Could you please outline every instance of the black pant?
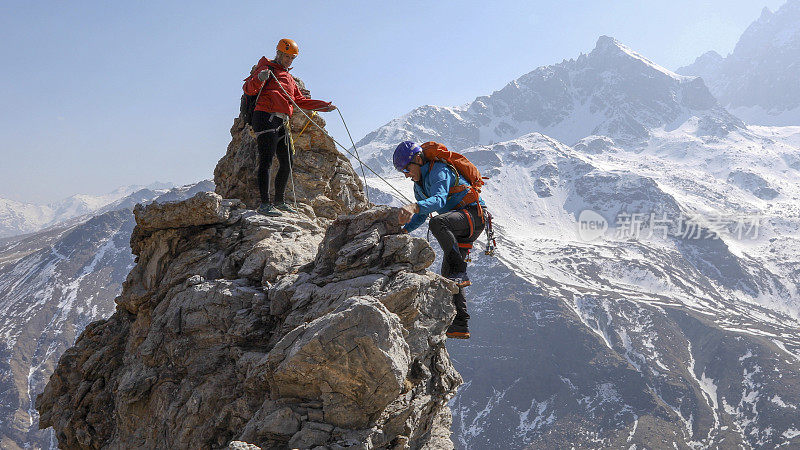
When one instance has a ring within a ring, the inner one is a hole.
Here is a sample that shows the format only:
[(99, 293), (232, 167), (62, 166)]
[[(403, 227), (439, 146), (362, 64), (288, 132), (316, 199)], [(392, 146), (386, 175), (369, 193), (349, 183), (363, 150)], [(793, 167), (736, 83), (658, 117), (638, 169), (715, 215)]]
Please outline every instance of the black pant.
[[(441, 246), (443, 253), (441, 274), (446, 277), (467, 271), (467, 264), (465, 260), (469, 248), (461, 247), (457, 244), (472, 244), (483, 231), (485, 226), (482, 215), (476, 204), (460, 210), (455, 210), (438, 215), (430, 220), (429, 229)], [(463, 289), (459, 288), (459, 292), (452, 297), (457, 311), (455, 322), (466, 322), (470, 317), (467, 311), (465, 298), (463, 294)]]
[(277, 155), (279, 165), (275, 180), (275, 191), (274, 200), (276, 204), (284, 202), (285, 189), (290, 175), (290, 155), (286, 140), (286, 132), (283, 120), (272, 114), (262, 111), (254, 111), (252, 122), (253, 129), (256, 133), (263, 132), (257, 136), (257, 144), (259, 155), (258, 176), (258, 184), (262, 203), (269, 203), (269, 172), (273, 157)]

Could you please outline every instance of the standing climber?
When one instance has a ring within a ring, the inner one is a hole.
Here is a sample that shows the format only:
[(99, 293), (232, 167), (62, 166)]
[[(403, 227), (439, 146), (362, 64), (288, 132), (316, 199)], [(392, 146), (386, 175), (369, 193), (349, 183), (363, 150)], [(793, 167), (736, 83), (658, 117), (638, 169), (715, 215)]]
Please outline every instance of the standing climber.
[[(274, 60), (262, 57), (246, 79), (243, 88), (245, 95), (257, 97), (252, 118), (253, 130), (256, 134), (259, 159), (257, 176), (261, 202), (257, 212), (270, 216), (281, 216), (281, 211), (295, 212), (285, 201), (284, 194), (290, 174), (291, 157), (287, 143), (286, 127), (293, 112), (292, 100), (301, 108), (326, 112), (332, 111), (337, 108), (330, 102), (306, 98), (307, 91), (302, 93), (289, 73), (291, 64), (299, 52), (298, 46), (292, 39), (281, 39), (278, 43)], [(276, 154), (280, 164), (275, 179), (274, 203), (270, 201), (269, 190), (269, 172), (272, 160)]]
[(459, 290), (452, 298), (456, 308), (456, 316), (447, 331), (447, 337), (465, 339), (470, 337), (468, 326), (469, 317), (463, 290), (470, 282), (466, 272), (467, 266), (466, 258), (473, 243), (485, 228), (485, 205), (479, 194), (483, 181), (476, 167), (464, 157), (435, 142), (427, 142), (419, 146), (407, 140), (396, 147), (393, 158), (394, 167), (413, 180), (416, 203), (409, 203), (400, 208), (399, 221), (406, 233), (412, 231), (424, 223), (430, 213), (435, 212), (440, 213), (430, 220), (429, 228), (439, 243), (443, 252), (441, 274), (457, 283)]

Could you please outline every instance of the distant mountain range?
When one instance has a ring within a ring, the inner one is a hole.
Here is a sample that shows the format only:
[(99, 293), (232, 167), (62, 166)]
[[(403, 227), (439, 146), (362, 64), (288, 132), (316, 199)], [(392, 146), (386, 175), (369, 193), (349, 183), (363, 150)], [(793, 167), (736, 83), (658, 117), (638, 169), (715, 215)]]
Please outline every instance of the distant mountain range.
[[(592, 53), (525, 74), (502, 89), (462, 107), (422, 106), (370, 133), (359, 143), (362, 157), (410, 195), (411, 183), (394, 173), (389, 158), (399, 140), (437, 140), (469, 157), (490, 178), (482, 194), (495, 218), (501, 244), (495, 260), (475, 251), (467, 297), (472, 313), (470, 342), (448, 342), (448, 349), (465, 382), (452, 402), (456, 448), (710, 448), (768, 448), (800, 445), (800, 339), (800, 239), (800, 127), (753, 127), (726, 110), (698, 77), (675, 75), (610, 37), (601, 37)], [(603, 220), (608, 228), (597, 240), (582, 237), (578, 221), (586, 210)], [(380, 180), (371, 179), (372, 198), (388, 199), (391, 192)], [(783, 70), (784, 78), (797, 76), (792, 70)], [(800, 31), (800, 20), (788, 27)], [(800, 90), (788, 84), (792, 96)]]
[[(601, 36), (590, 53), (527, 73), (496, 92), (459, 107), (422, 106), (366, 135), (358, 144), (362, 158), (410, 195), (411, 183), (391, 171), (390, 155), (399, 140), (436, 140), (466, 154), (490, 179), (482, 193), (495, 217), (500, 247), (495, 258), (488, 258), (476, 247), (468, 291), (473, 339), (448, 343), (448, 349), (465, 382), (453, 400), (453, 440), (458, 448), (708, 448), (800, 447), (800, 269), (800, 121), (791, 118), (800, 94), (797, 73), (798, 0), (791, 0), (775, 13), (767, 12), (746, 31), (731, 56), (705, 55), (676, 75), (610, 37)], [(214, 190), (208, 183), (161, 192), (155, 189), (131, 192), (77, 219), (27, 235), (0, 239), (0, 403), (0, 447), (51, 446), (50, 433), (38, 431), (31, 400), (40, 392), (58, 357), (89, 321), (109, 315), (133, 259), (127, 244), (133, 224), (128, 208), (137, 202), (185, 198), (199, 190)], [(580, 215), (589, 209), (609, 226), (602, 237), (588, 241), (578, 230)], [(55, 221), (31, 212), (2, 221), (10, 232)], [(392, 202), (392, 193), (377, 179), (369, 179), (372, 201)], [(665, 229), (654, 226), (653, 217), (669, 219)], [(695, 228), (674, 225), (681, 217)], [(769, 121), (745, 114), (755, 110)], [(646, 222), (635, 225), (634, 213)]]
[(590, 135), (604, 135), (629, 146), (644, 145), (654, 129), (673, 129), (693, 116), (698, 121), (695, 136), (724, 136), (728, 131), (744, 127), (744, 123), (721, 107), (700, 79), (678, 75), (656, 64), (610, 37), (601, 36), (592, 52), (554, 65), (541, 67), (511, 82), (498, 92), (476, 98), (471, 104), (456, 107), (421, 106), (368, 134), (357, 144), (362, 157), (371, 167), (391, 170), (391, 153), (399, 141), (408, 140), (420, 142), (435, 140), (445, 143), (454, 150), (505, 141), (536, 131), (571, 145)]
[(70, 346), (86, 325), (95, 320), (109, 316), (115, 309), (114, 300), (134, 263), (129, 242), (135, 224), (131, 208), (137, 203), (163, 202), (188, 198), (201, 191), (214, 191), (214, 185), (210, 180), (196, 184), (167, 190), (140, 189), (98, 209), (95, 215), (31, 234), (0, 239), (0, 448), (22, 448), (25, 443), (36, 448), (49, 448), (54, 441), (50, 431), (39, 431), (33, 403), (35, 397), (42, 389), (63, 351)]
[(677, 69), (678, 74), (701, 76), (711, 91), (727, 109), (748, 123), (760, 125), (800, 125), (800, 28), (800, 0), (789, 0), (774, 13), (765, 7), (760, 17), (747, 28), (740, 38), (732, 53), (724, 57), (713, 51), (702, 54), (693, 64)]
[(102, 195), (91, 195), (79, 194), (45, 205), (40, 205), (21, 202), (0, 198), (0, 238), (35, 232), (71, 219), (102, 211), (106, 207), (112, 207), (117, 202), (139, 191), (143, 191), (138, 196), (144, 198), (151, 192), (159, 191), (163, 192), (175, 186), (171, 183), (156, 182), (146, 186), (138, 185), (124, 186)]

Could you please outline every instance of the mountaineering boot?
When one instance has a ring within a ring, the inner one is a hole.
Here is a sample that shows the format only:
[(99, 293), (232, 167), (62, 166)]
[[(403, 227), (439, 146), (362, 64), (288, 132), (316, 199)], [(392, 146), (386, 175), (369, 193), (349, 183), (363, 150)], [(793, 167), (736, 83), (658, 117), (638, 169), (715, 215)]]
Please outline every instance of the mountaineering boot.
[(284, 202), (279, 202), (274, 205), (274, 207), (282, 211), (290, 213), (297, 213), (297, 211), (295, 210), (286, 203)]
[(461, 288), (466, 287), (472, 285), (466, 272), (460, 272), (458, 273), (454, 273), (447, 277), (449, 279), (455, 282), (457, 286)]
[(468, 323), (466, 320), (462, 321), (457, 319), (447, 328), (446, 335), (448, 338), (461, 339), (469, 339), (470, 335), (468, 327)]
[(276, 210), (271, 203), (261, 203), (261, 204), (256, 211), (260, 214), (271, 217), (277, 217), (282, 215), (280, 211)]

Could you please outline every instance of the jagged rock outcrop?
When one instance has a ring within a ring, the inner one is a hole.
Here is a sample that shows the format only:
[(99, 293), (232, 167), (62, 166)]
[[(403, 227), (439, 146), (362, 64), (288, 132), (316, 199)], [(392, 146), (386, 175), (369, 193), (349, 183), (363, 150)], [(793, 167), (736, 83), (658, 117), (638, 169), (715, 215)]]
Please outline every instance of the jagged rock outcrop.
[(51, 228), (29, 235), (0, 240), (0, 355), (0, 449), (49, 448), (55, 440), (51, 429), (39, 430), (39, 420), (34, 407), (36, 395), (42, 391), (64, 351), (75, 343), (76, 339), (89, 323), (111, 316), (115, 309), (114, 299), (120, 295), (123, 283), (134, 264), (129, 242), (136, 223), (132, 211), (134, 204), (183, 200), (191, 197), (197, 193), (215, 189), (210, 180), (167, 190), (141, 189), (100, 209), (93, 217), (74, 218)]
[[(301, 113), (296, 111), (290, 121), (295, 150), (292, 166), (294, 189), (290, 183), (286, 191), (286, 201), (296, 200), (312, 208), (316, 216), (333, 219), (339, 214), (365, 210), (367, 205), (363, 184), (345, 156), (336, 149), (335, 143)], [(247, 131), (243, 120), (236, 118), (231, 128), (232, 140), (228, 146), (227, 153), (219, 162), (214, 172), (215, 191), (224, 198), (239, 198), (250, 208), (256, 208), (260, 202), (256, 176), (258, 164), (258, 154), (255, 138)], [(277, 172), (277, 159), (270, 170), (271, 187)], [(311, 116), (314, 122), (324, 127), (325, 120), (318, 114)], [(299, 86), (303, 87), (302, 80), (295, 79)]]
[[(216, 193), (200, 193), (189, 200), (134, 208), (137, 225), (130, 240), (137, 263), (126, 280), (112, 317), (89, 325), (72, 348), (66, 350), (37, 404), (41, 428), (53, 426), (61, 448), (224, 448), (249, 448), (245, 443), (267, 448), (452, 448), (448, 402), (462, 380), (452, 367), (444, 343), (444, 333), (455, 312), (450, 299), (455, 287), (451, 282), (426, 270), (435, 257), (426, 241), (401, 233), (395, 209), (383, 207), (366, 210), (363, 190), (347, 160), (327, 146), (312, 150), (298, 143), (297, 167), (306, 156), (307, 177), (297, 182), (300, 213), (270, 219), (246, 208), (240, 199), (226, 199)], [(243, 192), (256, 186), (245, 177), (233, 180), (222, 175), (245, 170), (246, 154), (253, 150), (246, 132), (236, 133), (228, 152), (217, 168), (217, 192)], [(329, 217), (338, 212), (354, 212), (331, 221)], [(315, 146), (313, 133), (304, 145)]]

